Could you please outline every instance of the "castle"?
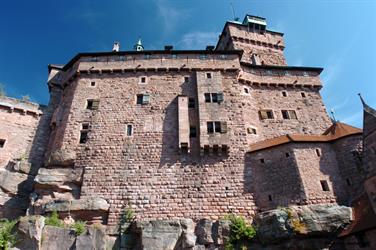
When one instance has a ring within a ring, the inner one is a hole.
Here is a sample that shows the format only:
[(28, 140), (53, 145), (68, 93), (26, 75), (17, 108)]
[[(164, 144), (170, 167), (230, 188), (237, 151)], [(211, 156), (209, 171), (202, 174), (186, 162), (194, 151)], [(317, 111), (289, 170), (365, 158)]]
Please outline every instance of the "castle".
[[(350, 205), (351, 201), (362, 193), (364, 181), (375, 175), (375, 131), (376, 125), (371, 114), (367, 127), (367, 147), (369, 167), (365, 168), (362, 159), (363, 132), (359, 129), (330, 119), (319, 92), (322, 87), (320, 76), (322, 68), (288, 66), (285, 59), (283, 33), (268, 30), (265, 18), (246, 15), (243, 22), (227, 21), (216, 46), (209, 46), (204, 50), (174, 50), (172, 46), (166, 46), (164, 50), (145, 50), (140, 40), (132, 51), (120, 51), (118, 42), (110, 52), (80, 53), (64, 65), (48, 65), (50, 101), (47, 107), (2, 96), (0, 104), (0, 149), (1, 183), (0, 200), (2, 216), (11, 217), (26, 213), (44, 213), (56, 210), (63, 214), (111, 225), (117, 224), (124, 207), (132, 208), (139, 219), (211, 218), (216, 219), (231, 212), (249, 217), (258, 212), (282, 206), (329, 203)], [(369, 114), (375, 111), (369, 107)]]

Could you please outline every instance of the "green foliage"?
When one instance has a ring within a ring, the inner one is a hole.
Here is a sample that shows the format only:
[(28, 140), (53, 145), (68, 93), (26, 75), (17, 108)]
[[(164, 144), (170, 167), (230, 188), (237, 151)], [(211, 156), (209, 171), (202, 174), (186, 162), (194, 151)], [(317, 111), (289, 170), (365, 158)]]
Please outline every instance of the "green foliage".
[(230, 214), (225, 217), (225, 219), (229, 220), (231, 224), (230, 225), (230, 236), (228, 240), (226, 241), (225, 248), (226, 250), (239, 249), (246, 249), (245, 243), (246, 243), (251, 240), (256, 236), (256, 232), (255, 228), (251, 225), (248, 224), (243, 217)]
[(71, 227), (75, 233), (76, 236), (78, 236), (82, 234), (86, 231), (86, 222), (82, 221), (76, 221)]
[(17, 235), (15, 232), (15, 225), (17, 224), (17, 220), (12, 220), (2, 219), (0, 222), (0, 248), (6, 250), (10, 248), (8, 247), (12, 247), (16, 244), (17, 240)]
[(51, 215), (47, 217), (46, 217), (45, 221), (45, 225), (48, 225), (58, 227), (64, 227), (64, 224), (62, 220), (60, 219), (59, 219), (57, 211), (53, 211)]
[(135, 218), (135, 214), (133, 210), (131, 208), (127, 207), (123, 210), (123, 212), (121, 216), (120, 222), (120, 226), (119, 228), (121, 233), (124, 233), (128, 228), (129, 223), (131, 223)]

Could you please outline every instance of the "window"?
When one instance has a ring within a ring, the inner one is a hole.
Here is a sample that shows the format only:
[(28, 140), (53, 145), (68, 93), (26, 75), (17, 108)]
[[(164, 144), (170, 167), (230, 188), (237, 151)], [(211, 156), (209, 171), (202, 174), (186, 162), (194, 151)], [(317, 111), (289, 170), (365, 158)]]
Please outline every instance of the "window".
[(223, 102), (223, 93), (204, 93), (205, 102), (208, 103), (212, 102), (213, 103), (218, 103)]
[(99, 100), (88, 99), (87, 102), (86, 109), (93, 110), (97, 110), (99, 107)]
[(82, 128), (80, 132), (80, 136), (79, 141), (80, 144), (85, 144), (87, 142), (88, 138), (88, 134), (90, 130), (90, 124), (88, 123), (82, 123)]
[(257, 134), (257, 130), (254, 128), (250, 127), (248, 128), (247, 129), (247, 133), (250, 134)]
[(184, 82), (187, 83), (189, 82), (189, 77), (187, 76), (185, 77), (184, 78)]
[(328, 182), (325, 180), (321, 180), (320, 183), (323, 191), (330, 191), (329, 188)]
[(352, 185), (351, 181), (348, 177), (346, 180), (347, 185), (350, 186)]
[(146, 83), (146, 78), (147, 77), (144, 76), (140, 77), (140, 83), (143, 84), (141, 83)]
[(90, 85), (93, 87), (96, 85), (95, 81), (92, 81)]
[(0, 139), (0, 148), (4, 148), (6, 140), (4, 139)]
[(228, 59), (227, 58), (227, 56), (223, 54), (218, 57), (222, 60)]
[(195, 108), (195, 99), (193, 98), (189, 98), (188, 101), (188, 108)]
[(244, 88), (244, 93), (249, 94), (249, 89), (248, 88)]
[(316, 154), (319, 158), (321, 155), (321, 150), (317, 148), (318, 149), (315, 149)]
[(272, 195), (268, 195), (268, 200), (271, 201), (272, 201)]
[(127, 137), (128, 136), (132, 136), (133, 132), (133, 126), (130, 124), (128, 124), (126, 130)]
[(149, 103), (150, 98), (149, 94), (138, 94), (137, 97), (136, 103), (140, 105), (144, 105)]
[(208, 103), (211, 102), (211, 97), (210, 93), (204, 93), (205, 101), (206, 102)]
[(208, 134), (219, 133), (227, 133), (227, 122), (223, 121), (211, 121), (207, 122), (207, 130)]
[(261, 163), (265, 163), (265, 161), (262, 157), (260, 160)]
[(196, 127), (191, 126), (190, 128), (190, 132), (189, 137), (192, 138), (196, 138), (197, 134)]
[(274, 74), (273, 73), (271, 70), (266, 70), (266, 75), (270, 76)]
[(97, 62), (98, 60), (98, 58), (96, 57), (91, 57), (90, 60), (92, 62)]
[(176, 54), (172, 54), (171, 57), (173, 59), (178, 59), (178, 55)]
[(274, 119), (273, 111), (271, 110), (262, 110), (260, 111), (259, 112), (260, 118), (263, 119)]
[(282, 91), (282, 95), (283, 97), (287, 97), (287, 92), (286, 91)]
[(211, 79), (212, 78), (212, 74), (210, 73), (206, 73), (206, 78)]
[(289, 158), (290, 156), (290, 155), (287, 151), (285, 154), (286, 158)]
[(308, 72), (304, 71), (303, 74), (303, 76), (309, 76)]
[(280, 111), (282, 112), (283, 119), (297, 119), (296, 112), (293, 110), (284, 110)]
[(306, 96), (305, 92), (301, 92), (301, 97), (303, 98), (307, 97)]

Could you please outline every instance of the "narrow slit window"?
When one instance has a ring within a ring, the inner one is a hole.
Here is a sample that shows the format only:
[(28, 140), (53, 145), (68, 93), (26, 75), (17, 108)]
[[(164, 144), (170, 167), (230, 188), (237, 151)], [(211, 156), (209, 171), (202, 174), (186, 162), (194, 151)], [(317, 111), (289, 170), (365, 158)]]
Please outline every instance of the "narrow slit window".
[(346, 180), (347, 185), (350, 186), (352, 185), (351, 181), (348, 177)]
[(286, 91), (282, 91), (282, 95), (283, 97), (287, 97), (287, 92)]
[(249, 89), (248, 88), (244, 88), (244, 93), (249, 94)]
[(268, 195), (268, 200), (270, 201), (274, 200), (272, 198), (272, 195)]
[(126, 129), (127, 135), (128, 136), (132, 136), (133, 134), (133, 126), (130, 124), (127, 125), (127, 131)]
[(195, 99), (193, 98), (189, 98), (188, 101), (188, 108), (195, 108)]
[(319, 158), (322, 154), (321, 153), (321, 150), (317, 148), (318, 149), (315, 149), (316, 154)]
[(211, 101), (211, 97), (210, 93), (206, 93), (204, 94), (205, 100), (206, 103), (210, 103)]
[(320, 183), (323, 191), (330, 191), (328, 183), (326, 180), (321, 180)]
[(93, 88), (96, 84), (96, 82), (94, 81), (93, 82), (92, 80), (91, 85)]
[(286, 158), (289, 158), (290, 156), (290, 155), (287, 151), (285, 154)]
[(146, 83), (146, 77), (144, 76), (140, 78), (140, 83)]
[(220, 133), (221, 131), (221, 122), (215, 121), (217, 122), (214, 122), (215, 131), (216, 133)]
[(0, 148), (4, 148), (6, 140), (4, 139), (0, 139)]
[(213, 134), (214, 132), (214, 123), (212, 122), (207, 122), (207, 133), (209, 134)]
[(184, 76), (184, 81), (185, 83), (189, 83), (189, 77), (187, 75), (185, 78)]
[(305, 92), (301, 92), (301, 97), (303, 98), (307, 97), (306, 96)]
[(189, 137), (192, 138), (196, 138), (197, 134), (196, 127), (191, 126), (190, 128), (190, 132)]
[(206, 73), (206, 77), (207, 79), (211, 79), (212, 78), (212, 74), (210, 73)]
[(261, 163), (265, 163), (265, 161), (262, 157), (260, 160)]

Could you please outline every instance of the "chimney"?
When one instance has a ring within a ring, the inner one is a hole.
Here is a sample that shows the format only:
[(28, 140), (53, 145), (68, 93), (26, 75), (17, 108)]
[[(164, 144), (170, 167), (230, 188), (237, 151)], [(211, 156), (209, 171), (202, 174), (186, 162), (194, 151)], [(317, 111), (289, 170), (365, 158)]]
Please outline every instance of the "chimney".
[(173, 46), (171, 45), (165, 45), (164, 48), (166, 51), (171, 51), (173, 48)]
[(118, 42), (114, 42), (112, 51), (115, 52), (119, 52), (120, 48), (120, 43)]

